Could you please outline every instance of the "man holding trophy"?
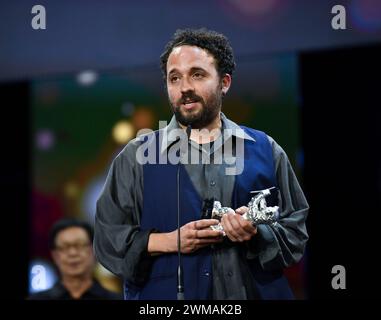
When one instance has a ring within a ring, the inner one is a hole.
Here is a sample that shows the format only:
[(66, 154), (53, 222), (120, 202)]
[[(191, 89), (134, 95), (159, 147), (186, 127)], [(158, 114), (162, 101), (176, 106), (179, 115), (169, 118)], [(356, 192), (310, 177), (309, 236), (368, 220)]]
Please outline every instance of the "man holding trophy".
[(223, 98), (230, 88), (235, 65), (232, 47), (224, 35), (204, 29), (177, 31), (161, 55), (161, 65), (170, 104), (174, 115), (167, 126), (132, 140), (113, 161), (103, 190), (97, 203), (94, 246), (96, 257), (109, 270), (123, 278), (125, 299), (292, 299), (293, 295), (282, 270), (302, 259), (308, 237), (305, 222), (309, 208), (286, 154), (274, 140), (263, 132), (238, 125), (226, 117), (221, 111)]

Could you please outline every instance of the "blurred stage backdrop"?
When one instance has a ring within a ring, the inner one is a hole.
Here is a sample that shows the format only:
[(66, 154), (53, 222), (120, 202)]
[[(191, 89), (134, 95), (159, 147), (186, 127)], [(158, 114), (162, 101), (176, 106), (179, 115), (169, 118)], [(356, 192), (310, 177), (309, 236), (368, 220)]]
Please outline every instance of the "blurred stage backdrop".
[[(78, 217), (93, 223), (95, 211), (95, 203), (103, 185), (111, 161), (129, 140), (133, 139), (138, 130), (144, 128), (158, 129), (158, 120), (170, 120), (171, 113), (159, 67), (159, 55), (176, 29), (187, 27), (206, 27), (228, 35), (235, 52), (237, 68), (230, 91), (224, 102), (223, 112), (235, 122), (266, 131), (285, 149), (303, 186), (303, 150), (301, 146), (300, 117), (301, 100), (298, 55), (302, 52), (320, 49), (362, 45), (379, 41), (381, 34), (381, 5), (375, 1), (340, 1), (347, 9), (347, 30), (333, 30), (331, 25), (333, 1), (260, 0), (166, 1), (94, 1), (39, 1), (47, 10), (47, 30), (33, 30), (30, 25), (31, 11), (34, 1), (15, 1), (1, 4), (0, 17), (0, 85), (28, 81), (29, 86), (31, 145), (31, 209), (29, 213), (29, 293), (51, 286), (56, 276), (50, 257), (47, 242), (48, 231), (55, 221), (63, 217)], [(299, 264), (287, 270), (287, 275), (298, 299), (308, 298), (305, 279), (308, 272), (303, 259)], [(121, 282), (99, 265), (95, 274), (106, 287), (117, 291), (121, 289)], [(46, 275), (46, 284), (34, 287), (32, 280), (35, 265), (43, 265)]]

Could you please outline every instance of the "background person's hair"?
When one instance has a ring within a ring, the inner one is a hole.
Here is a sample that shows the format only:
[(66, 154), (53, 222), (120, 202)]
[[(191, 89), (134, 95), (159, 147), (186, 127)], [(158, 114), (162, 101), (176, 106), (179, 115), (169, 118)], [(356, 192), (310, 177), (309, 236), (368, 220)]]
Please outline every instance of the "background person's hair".
[(183, 45), (192, 45), (207, 50), (214, 58), (216, 62), (216, 68), (221, 78), (225, 73), (232, 75), (235, 69), (235, 65), (233, 50), (226, 36), (217, 32), (203, 28), (199, 29), (177, 29), (173, 37), (167, 44), (164, 51), (160, 57), (160, 65), (163, 75), (165, 81), (167, 77), (166, 66), (170, 54), (174, 48)]
[(70, 218), (63, 218), (65, 219), (58, 220), (52, 227), (49, 233), (49, 248), (52, 250), (56, 248), (55, 240), (59, 232), (72, 227), (77, 227), (81, 228), (86, 231), (86, 232), (91, 243), (93, 242), (93, 236), (94, 234), (92, 226), (88, 223), (84, 221), (79, 220)]

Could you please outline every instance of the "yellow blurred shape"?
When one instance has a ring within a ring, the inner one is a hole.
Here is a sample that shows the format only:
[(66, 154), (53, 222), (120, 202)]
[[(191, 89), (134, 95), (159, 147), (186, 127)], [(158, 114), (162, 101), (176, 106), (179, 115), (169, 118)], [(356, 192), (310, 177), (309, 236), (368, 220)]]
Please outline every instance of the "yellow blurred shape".
[(112, 134), (115, 141), (120, 144), (125, 144), (130, 140), (133, 138), (134, 132), (135, 131), (133, 125), (128, 121), (122, 120), (118, 122), (117, 122), (114, 127), (112, 131)]
[(100, 282), (103, 287), (109, 290), (120, 293), (122, 290), (122, 284), (119, 278), (106, 269), (100, 264), (96, 263), (94, 274), (95, 278)]
[(70, 181), (72, 182), (68, 182), (65, 187), (65, 192), (66, 196), (71, 197), (71, 198), (76, 197), (79, 193), (79, 189), (78, 185), (74, 182)]

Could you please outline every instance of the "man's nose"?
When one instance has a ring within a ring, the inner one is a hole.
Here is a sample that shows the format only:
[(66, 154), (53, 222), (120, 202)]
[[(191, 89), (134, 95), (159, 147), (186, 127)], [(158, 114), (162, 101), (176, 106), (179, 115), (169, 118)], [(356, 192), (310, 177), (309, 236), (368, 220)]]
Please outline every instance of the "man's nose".
[(187, 77), (183, 77), (181, 80), (181, 84), (180, 89), (182, 93), (188, 92), (190, 91), (194, 91), (193, 85), (192, 84)]
[(77, 255), (79, 250), (73, 246), (69, 247), (67, 252), (69, 256), (70, 255)]

